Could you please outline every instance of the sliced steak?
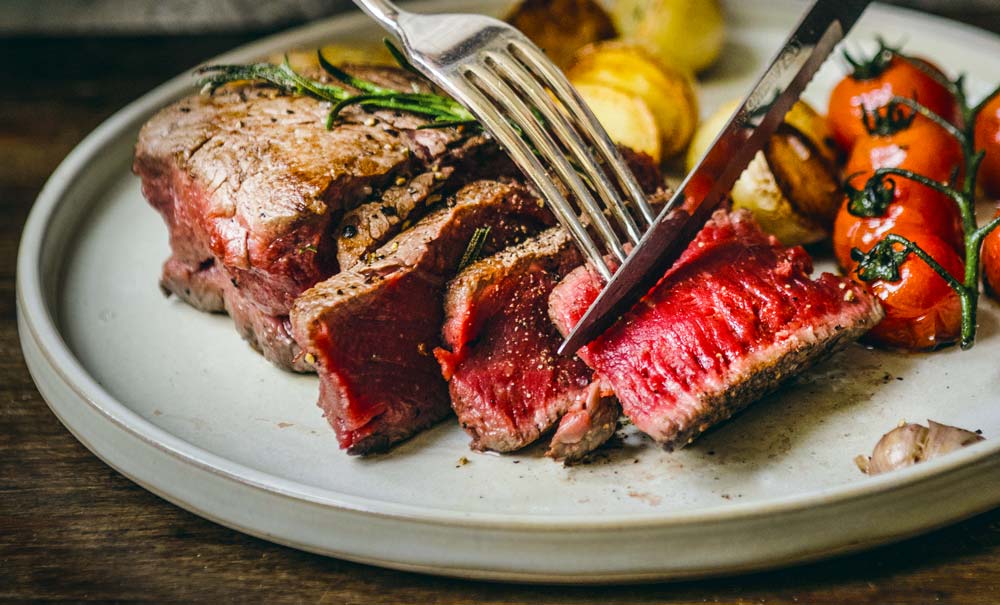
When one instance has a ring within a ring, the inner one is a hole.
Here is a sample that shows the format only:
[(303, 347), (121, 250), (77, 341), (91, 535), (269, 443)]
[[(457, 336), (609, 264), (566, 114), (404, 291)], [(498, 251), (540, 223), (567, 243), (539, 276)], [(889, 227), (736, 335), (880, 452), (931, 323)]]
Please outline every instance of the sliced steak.
[(568, 410), (586, 400), (595, 373), (577, 357), (556, 355), (561, 338), (547, 315), (547, 303), (550, 292), (559, 280), (582, 262), (581, 256), (563, 229), (556, 227), (540, 235), (469, 266), (450, 283), (446, 297), (442, 347), (434, 351), (448, 382), (452, 405), (462, 426), (472, 437), (471, 447), (478, 450), (513, 451), (530, 444), (555, 425)]
[(432, 206), (453, 193), (463, 184), (484, 178), (514, 177), (519, 173), (506, 155), (499, 153), (496, 147), (485, 136), (474, 136), (460, 143), (440, 151), (435, 161), (428, 166), (428, 170), (411, 178), (397, 177), (392, 186), (388, 188), (374, 201), (365, 203), (345, 213), (337, 228), (337, 259), (341, 267), (349, 268), (418, 219)]
[(575, 402), (573, 407), (562, 417), (552, 438), (546, 455), (557, 460), (562, 460), (568, 463), (579, 460), (606, 442), (615, 432), (621, 412), (621, 407), (604, 380), (594, 380), (588, 388), (585, 397)]
[[(601, 444), (614, 432), (620, 410), (608, 386), (602, 386), (588, 367), (577, 356), (560, 356), (557, 351), (562, 339), (547, 315), (550, 292), (563, 277), (582, 263), (582, 257), (564, 230), (557, 227), (468, 267), (451, 282), (446, 297), (442, 347), (434, 351), (448, 382), (453, 406), (462, 427), (470, 434), (472, 449), (511, 452), (529, 445), (559, 422), (549, 455), (558, 459), (576, 460)], [(653, 191), (660, 180), (659, 173), (638, 155), (628, 155), (648, 190)], [(667, 192), (658, 188), (649, 199), (657, 207), (668, 198)]]
[[(654, 289), (607, 332), (579, 351), (580, 357), (607, 379), (628, 417), (640, 429), (668, 448), (680, 447), (819, 360), (858, 337), (880, 320), (883, 312), (875, 299), (854, 281), (825, 274), (813, 282), (808, 276), (812, 270), (811, 260), (801, 247), (783, 248), (775, 238), (765, 235), (747, 212), (717, 212)], [(556, 287), (550, 300), (550, 315), (564, 334), (578, 321), (600, 290), (600, 284), (581, 266)]]
[[(165, 267), (161, 287), (202, 309), (221, 310), (225, 291), (209, 287), (200, 274), (204, 266), (215, 266), (238, 287), (242, 300), (228, 306), (250, 304), (279, 324), (284, 322), (295, 298), (304, 290), (338, 270), (335, 228), (344, 212), (378, 197), (388, 186), (448, 165), (448, 155), (456, 151), (458, 160), (468, 155), (466, 136), (454, 129), (419, 129), (427, 121), (410, 114), (390, 112), (366, 113), (359, 108), (347, 108), (342, 121), (329, 131), (322, 127), (329, 105), (310, 98), (284, 95), (267, 86), (229, 85), (211, 96), (197, 95), (182, 100), (154, 115), (139, 134), (133, 169), (142, 179), (143, 194), (163, 216), (169, 229), (172, 254)], [(416, 78), (394, 68), (352, 68), (354, 74), (400, 90), (427, 89)], [(269, 323), (245, 322), (243, 333), (260, 344), (271, 338), (271, 330), (256, 335), (254, 326)], [(292, 367), (294, 360), (272, 355), (288, 347), (263, 345), (264, 352), (281, 367)], [(500, 155), (495, 146), (479, 136), (477, 151)]]
[(171, 257), (164, 265), (162, 283), (167, 284), (165, 291), (178, 293), (179, 297), (200, 310), (208, 312), (224, 312), (229, 314), (241, 336), (256, 350), (270, 360), (282, 362), (282, 367), (299, 372), (313, 372), (314, 368), (302, 359), (301, 350), (291, 336), (288, 318), (272, 316), (261, 311), (258, 306), (248, 299), (223, 269), (210, 260), (193, 271), (188, 265)]
[(450, 410), (448, 391), (431, 351), (440, 343), (445, 283), (454, 275), (476, 227), (490, 226), (485, 253), (503, 248), (553, 223), (551, 215), (522, 184), (480, 180), (461, 189), (444, 207), (437, 209), (370, 255), (368, 260), (315, 285), (297, 300), (290, 316), (295, 340), (315, 359), (321, 383), (319, 404), (336, 432), (341, 447), (354, 455), (382, 450), (443, 418)]

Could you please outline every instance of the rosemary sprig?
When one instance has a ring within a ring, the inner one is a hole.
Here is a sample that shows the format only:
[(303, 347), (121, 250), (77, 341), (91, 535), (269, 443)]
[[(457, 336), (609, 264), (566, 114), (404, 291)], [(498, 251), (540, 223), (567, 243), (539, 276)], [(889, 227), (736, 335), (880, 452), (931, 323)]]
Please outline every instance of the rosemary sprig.
[(459, 264), (458, 271), (461, 271), (471, 264), (478, 260), (482, 252), (483, 247), (490, 233), (490, 227), (477, 228), (472, 235)]
[[(204, 91), (211, 93), (227, 83), (239, 81), (250, 81), (267, 83), (288, 94), (308, 96), (333, 104), (326, 120), (326, 128), (332, 128), (344, 108), (357, 104), (367, 110), (396, 110), (425, 116), (433, 120), (421, 128), (437, 128), (459, 126), (478, 127), (477, 121), (465, 107), (448, 97), (431, 93), (403, 92), (382, 87), (351, 75), (330, 63), (318, 49), (317, 54), (320, 66), (331, 76), (354, 90), (308, 78), (296, 72), (290, 65), (286, 56), (282, 64), (260, 63), (248, 65), (210, 65), (199, 68), (194, 74), (200, 77), (198, 84)], [(412, 72), (417, 73), (398, 50), (387, 39), (386, 44), (401, 67)]]
[[(965, 269), (963, 278), (960, 282), (915, 243), (897, 234), (889, 233), (866, 254), (856, 248), (852, 250), (852, 258), (858, 262), (857, 275), (866, 283), (881, 279), (892, 283), (900, 280), (900, 267), (912, 253), (943, 278), (959, 297), (962, 309), (961, 348), (968, 349), (974, 345), (977, 327), (976, 318), (979, 293), (981, 245), (986, 236), (1000, 224), (1000, 216), (979, 227), (975, 214), (976, 177), (985, 152), (975, 149), (974, 132), (976, 118), (988, 101), (1000, 93), (1000, 86), (975, 106), (969, 106), (964, 88), (964, 75), (946, 84), (956, 97), (964, 118), (961, 130), (912, 98), (894, 97), (885, 106), (885, 120), (879, 123), (876, 115), (870, 119), (863, 115), (865, 123), (881, 134), (888, 134), (910, 126), (912, 119), (905, 119), (904, 107), (936, 123), (958, 141), (962, 149), (965, 171), (959, 183), (956, 172), (949, 183), (943, 183), (908, 170), (887, 167), (877, 169), (860, 191), (846, 185), (849, 198), (849, 211), (857, 216), (880, 216), (885, 212), (894, 195), (895, 182), (891, 177), (903, 178), (932, 188), (953, 201), (959, 209), (963, 226), (965, 250)], [(886, 47), (880, 42), (880, 53), (897, 51)]]

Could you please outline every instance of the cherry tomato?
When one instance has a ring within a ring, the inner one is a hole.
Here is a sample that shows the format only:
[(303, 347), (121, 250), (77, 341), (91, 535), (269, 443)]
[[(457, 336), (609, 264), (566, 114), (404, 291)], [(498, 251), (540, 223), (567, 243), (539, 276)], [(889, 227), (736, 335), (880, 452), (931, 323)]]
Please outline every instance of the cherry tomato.
[[(917, 121), (890, 136), (867, 136), (858, 140), (851, 152), (844, 173), (850, 176), (861, 175), (866, 179), (878, 168), (898, 168), (908, 170), (937, 181), (947, 182), (955, 168), (963, 166), (964, 160), (960, 144), (938, 125), (928, 121)], [(893, 177), (898, 184), (904, 177)]]
[[(911, 254), (900, 268), (901, 279), (896, 283), (877, 280), (868, 286), (881, 303), (887, 315), (865, 336), (865, 340), (878, 346), (911, 350), (929, 350), (958, 340), (961, 330), (961, 305), (959, 297), (946, 281), (922, 260)], [(958, 280), (962, 280), (964, 265), (958, 254), (945, 242), (931, 233), (901, 229), (896, 233), (916, 243)]]
[[(834, 252), (840, 266), (846, 270), (854, 266), (854, 262), (850, 257), (851, 248), (858, 248), (863, 252), (867, 252), (888, 233), (903, 230), (911, 232), (922, 231), (933, 232), (961, 255), (964, 251), (964, 237), (959, 209), (954, 202), (921, 185), (897, 178), (894, 198), (882, 216), (868, 218), (855, 216), (849, 212), (847, 198), (843, 202), (834, 223), (832, 240)], [(863, 179), (852, 179), (852, 185), (859, 188), (863, 185)]]
[(981, 111), (976, 120), (974, 132), (976, 149), (985, 151), (986, 155), (981, 165), (978, 177), (980, 183), (988, 194), (993, 197), (1000, 197), (1000, 95), (993, 98)]
[[(994, 298), (1000, 301), (1000, 227), (992, 231), (984, 240), (981, 252), (981, 256), (983, 263), (983, 280), (985, 288), (988, 294)], [(1000, 211), (999, 209), (995, 216), (1000, 216)]]
[(850, 151), (858, 139), (867, 136), (867, 131), (862, 121), (863, 110), (870, 111), (883, 106), (894, 96), (913, 98), (947, 120), (954, 122), (958, 117), (957, 101), (947, 88), (920, 68), (917, 64), (940, 74), (940, 70), (927, 61), (882, 52), (871, 61), (861, 66), (852, 74), (846, 77), (834, 88), (830, 98), (828, 120), (835, 139), (839, 146), (846, 151)]

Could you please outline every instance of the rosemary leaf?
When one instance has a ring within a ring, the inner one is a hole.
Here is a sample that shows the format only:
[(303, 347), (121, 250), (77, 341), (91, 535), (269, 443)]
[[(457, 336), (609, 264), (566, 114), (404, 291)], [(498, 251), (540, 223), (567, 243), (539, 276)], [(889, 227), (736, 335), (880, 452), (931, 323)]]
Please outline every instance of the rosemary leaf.
[(479, 259), (484, 245), (490, 232), (490, 227), (477, 228), (471, 238), (462, 257), (457, 270), (461, 271)]

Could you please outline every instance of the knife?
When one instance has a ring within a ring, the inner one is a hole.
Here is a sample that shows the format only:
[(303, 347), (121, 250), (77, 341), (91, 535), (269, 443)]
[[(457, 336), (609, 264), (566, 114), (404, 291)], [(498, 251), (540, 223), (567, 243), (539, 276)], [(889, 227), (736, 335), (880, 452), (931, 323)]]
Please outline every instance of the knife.
[[(636, 247), (613, 276), (559, 348), (561, 354), (573, 353), (600, 335), (654, 286), (677, 259), (722, 202), (754, 155), (763, 148), (821, 65), (862, 14), (871, 0), (817, 0), (805, 15), (699, 163), (685, 179)], [(681, 210), (671, 213), (689, 198), (696, 199), (706, 183), (711, 183), (707, 193), (690, 213)]]

